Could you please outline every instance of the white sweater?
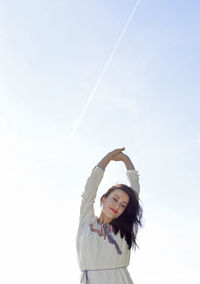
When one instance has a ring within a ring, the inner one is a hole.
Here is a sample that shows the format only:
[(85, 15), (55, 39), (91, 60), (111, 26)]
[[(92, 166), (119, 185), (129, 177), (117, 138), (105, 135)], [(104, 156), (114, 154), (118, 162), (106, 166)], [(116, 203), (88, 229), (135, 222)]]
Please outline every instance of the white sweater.
[[(90, 284), (131, 284), (133, 283), (127, 269), (130, 259), (130, 248), (129, 250), (125, 238), (122, 239), (119, 232), (115, 235), (110, 224), (102, 224), (97, 221), (97, 218), (94, 213), (94, 203), (96, 196), (98, 187), (104, 175), (104, 171), (101, 167), (96, 166), (87, 180), (84, 191), (82, 194), (82, 200), (80, 210), (79, 226), (76, 238), (76, 244), (79, 268), (82, 272), (81, 279), (81, 283)], [(135, 190), (138, 195), (140, 191), (138, 170), (128, 170), (126, 174), (131, 187)], [(108, 230), (109, 234), (105, 235)]]

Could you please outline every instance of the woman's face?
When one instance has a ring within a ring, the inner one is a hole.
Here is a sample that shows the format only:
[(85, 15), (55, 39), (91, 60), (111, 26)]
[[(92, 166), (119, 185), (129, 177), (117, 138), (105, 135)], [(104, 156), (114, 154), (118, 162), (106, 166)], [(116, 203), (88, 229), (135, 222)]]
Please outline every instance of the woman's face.
[(127, 206), (129, 201), (129, 196), (127, 193), (120, 189), (115, 189), (114, 191), (110, 193), (108, 197), (103, 197), (102, 200), (103, 208), (102, 210), (104, 214), (108, 217), (113, 219), (117, 218), (123, 213)]

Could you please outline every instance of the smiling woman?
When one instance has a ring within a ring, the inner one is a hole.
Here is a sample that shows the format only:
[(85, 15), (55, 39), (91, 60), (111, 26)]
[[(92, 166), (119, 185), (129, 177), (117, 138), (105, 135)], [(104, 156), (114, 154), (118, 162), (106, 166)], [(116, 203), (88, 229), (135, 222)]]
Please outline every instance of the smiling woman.
[[(120, 148), (109, 152), (94, 168), (90, 176), (87, 181), (82, 197), (80, 212), (79, 226), (76, 238), (76, 243), (78, 256), (79, 266), (82, 272), (81, 279), (81, 283), (88, 284), (132, 284), (133, 282), (127, 269), (130, 259), (130, 247), (134, 248), (137, 246), (136, 241), (136, 237), (139, 226), (142, 226), (142, 209), (139, 203), (139, 193), (140, 189), (139, 182), (139, 176), (132, 163), (129, 157), (121, 152), (126, 148)], [(130, 187), (124, 184), (118, 184), (110, 188), (101, 198), (101, 205), (103, 206), (99, 219), (95, 216), (93, 207), (98, 187), (102, 179), (106, 167), (111, 160), (124, 162), (127, 169), (127, 176), (130, 183)]]
[[(103, 208), (101, 213), (100, 220), (102, 223), (106, 221), (102, 221), (107, 219), (107, 221), (108, 223), (112, 221), (113, 218), (117, 218), (118, 217), (122, 214), (126, 207), (129, 201), (129, 195), (121, 189), (120, 190), (120, 186), (118, 190), (116, 187), (113, 188), (114, 192), (111, 191), (101, 197), (101, 203), (103, 204)], [(110, 215), (110, 221), (109, 218), (108, 218)]]

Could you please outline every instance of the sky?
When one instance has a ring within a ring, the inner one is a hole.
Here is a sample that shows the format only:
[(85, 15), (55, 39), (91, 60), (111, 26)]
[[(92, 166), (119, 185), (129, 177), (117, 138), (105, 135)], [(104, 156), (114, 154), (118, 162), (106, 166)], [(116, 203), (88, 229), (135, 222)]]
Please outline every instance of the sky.
[[(199, 224), (200, 152), (199, 108), (200, 102), (200, 56), (199, 15), (200, 3), (193, 0), (189, 1), (147, 1), (141, 0), (133, 17), (70, 143), (69, 138), (121, 33), (136, 2), (132, 0), (72, 1), (52, 0), (21, 1), (5, 0), (0, 2), (0, 231), (0, 283), (25, 283), (79, 283), (80, 275), (76, 253), (75, 239), (78, 223), (81, 196), (87, 179), (93, 168), (107, 153), (116, 148), (125, 147), (125, 152), (131, 159), (140, 176), (140, 198), (143, 209), (144, 226), (138, 231), (137, 242), (140, 248), (131, 252), (131, 260), (128, 269), (135, 284), (156, 284), (199, 283), (200, 228)], [(122, 162), (111, 162), (107, 167), (98, 191), (95, 206), (96, 216), (100, 214), (99, 198), (110, 186), (118, 182), (129, 183), (126, 179), (126, 168)]]

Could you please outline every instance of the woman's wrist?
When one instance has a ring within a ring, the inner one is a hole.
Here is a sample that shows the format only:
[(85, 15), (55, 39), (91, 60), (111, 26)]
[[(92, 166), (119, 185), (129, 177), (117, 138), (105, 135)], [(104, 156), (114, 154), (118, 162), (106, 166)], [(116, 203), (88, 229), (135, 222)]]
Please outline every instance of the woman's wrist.
[(112, 156), (111, 158), (111, 155), (107, 154), (97, 165), (98, 166), (105, 169), (107, 165), (108, 165), (111, 160)]
[(123, 161), (128, 171), (129, 170), (135, 170), (135, 168), (132, 162), (128, 156), (126, 155), (124, 155)]

